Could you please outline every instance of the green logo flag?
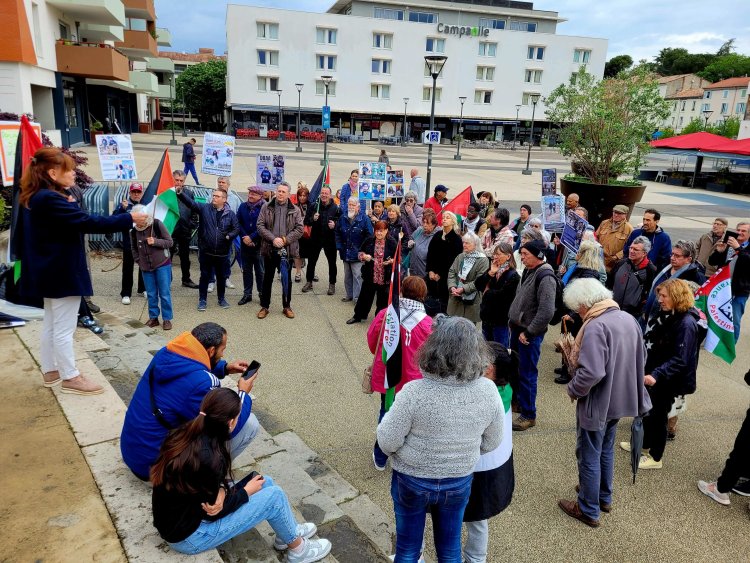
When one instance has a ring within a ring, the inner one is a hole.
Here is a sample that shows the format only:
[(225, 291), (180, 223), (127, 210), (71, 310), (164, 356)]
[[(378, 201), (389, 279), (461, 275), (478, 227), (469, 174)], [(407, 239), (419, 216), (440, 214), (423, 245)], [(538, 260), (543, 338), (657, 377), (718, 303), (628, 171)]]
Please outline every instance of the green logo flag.
[(731, 275), (729, 267), (725, 266), (717, 271), (713, 276), (706, 281), (696, 294), (696, 307), (705, 314), (708, 327), (708, 331), (704, 344), (705, 349), (730, 364), (734, 361), (736, 354), (735, 349), (734, 326), (732, 315)]

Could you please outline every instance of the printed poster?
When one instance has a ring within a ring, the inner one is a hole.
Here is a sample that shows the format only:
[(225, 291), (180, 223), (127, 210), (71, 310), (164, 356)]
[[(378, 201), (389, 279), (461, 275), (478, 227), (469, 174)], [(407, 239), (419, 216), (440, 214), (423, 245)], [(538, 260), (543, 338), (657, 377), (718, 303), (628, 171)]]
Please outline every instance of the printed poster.
[(556, 169), (542, 169), (542, 196), (551, 195), (556, 195), (556, 190), (557, 182)]
[(214, 133), (205, 133), (203, 143), (203, 147), (201, 165), (201, 172), (208, 174), (220, 176), (232, 176), (233, 160), (235, 145), (235, 138), (232, 136)]
[(585, 231), (588, 225), (587, 221), (576, 214), (573, 210), (569, 210), (567, 213), (564, 227), (562, 232), (561, 243), (569, 250), (577, 254)]
[(270, 190), (275, 190), (278, 185), (285, 180), (285, 159), (284, 155), (258, 154), (256, 160), (256, 180), (259, 185)]
[(107, 181), (116, 180), (133, 180), (137, 179), (137, 174), (131, 139), (130, 135), (117, 135), (101, 134), (96, 136), (96, 143), (103, 180)]
[(397, 197), (403, 197), (405, 193), (404, 184), (404, 170), (393, 170), (387, 172), (387, 185), (386, 196), (390, 198)]
[(360, 200), (384, 200), (386, 196), (386, 164), (377, 162), (367, 162), (359, 161), (359, 173), (358, 196)]
[(542, 218), (544, 229), (551, 233), (555, 232), (559, 233), (563, 231), (564, 226), (565, 196), (561, 195), (546, 195), (541, 198), (542, 212)]
[[(15, 158), (17, 141), (20, 128), (20, 121), (0, 121), (0, 164), (2, 171), (2, 186), (10, 186), (13, 184), (15, 163)], [(32, 122), (30, 123), (41, 139), (42, 135), (41, 124)]]

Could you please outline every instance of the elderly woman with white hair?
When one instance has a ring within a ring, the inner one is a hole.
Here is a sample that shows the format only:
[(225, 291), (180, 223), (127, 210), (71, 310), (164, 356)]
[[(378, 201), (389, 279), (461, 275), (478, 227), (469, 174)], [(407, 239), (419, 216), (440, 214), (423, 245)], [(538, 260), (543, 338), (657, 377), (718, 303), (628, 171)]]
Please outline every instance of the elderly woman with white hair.
[(152, 328), (160, 325), (159, 319), (160, 313), (163, 321), (163, 329), (169, 331), (172, 327), (173, 311), (171, 299), (171, 292), (172, 270), (170, 249), (173, 245), (173, 241), (168, 230), (160, 220), (147, 213), (147, 208), (142, 205), (133, 206), (133, 212), (145, 214), (142, 218), (134, 221), (135, 228), (130, 232), (130, 239), (133, 256), (142, 274), (148, 299), (149, 319), (145, 324)]
[(480, 321), (480, 309), (482, 294), (475, 285), (476, 280), (489, 270), (489, 260), (481, 248), (481, 240), (474, 232), (468, 232), (462, 236), (463, 252), (456, 257), (448, 273), (448, 285), (449, 297), (447, 309), (447, 314), (453, 316), (460, 316), (466, 318), (475, 323)]
[(641, 330), (633, 316), (622, 311), (612, 297), (612, 293), (596, 279), (587, 278), (574, 280), (566, 288), (563, 295), (566, 306), (579, 314), (583, 322), (568, 360), (572, 378), (565, 388), (571, 401), (576, 401), (577, 457), (579, 477), (577, 501), (559, 499), (558, 504), (565, 513), (591, 527), (599, 527), (601, 512), (610, 512), (612, 504), (612, 488), (614, 472), (614, 448), (616, 428), (620, 418), (642, 416), (651, 409), (651, 402), (644, 386), (645, 352)]
[(432, 332), (418, 352), (418, 364), (424, 378), (408, 382), (396, 396), (395, 401), (378, 426), (377, 438), (380, 448), (390, 457), (393, 471), (391, 488), (397, 532), (395, 561), (417, 562), (422, 548), (426, 513), (432, 513), (434, 543), (439, 561), (461, 561), (461, 530), (463, 517), (470, 495), (474, 468), (480, 456), (497, 448), (502, 440), (504, 412), (503, 403), (495, 383), (482, 376), (492, 359), (482, 335), (471, 322), (463, 318), (438, 315), (433, 322)]

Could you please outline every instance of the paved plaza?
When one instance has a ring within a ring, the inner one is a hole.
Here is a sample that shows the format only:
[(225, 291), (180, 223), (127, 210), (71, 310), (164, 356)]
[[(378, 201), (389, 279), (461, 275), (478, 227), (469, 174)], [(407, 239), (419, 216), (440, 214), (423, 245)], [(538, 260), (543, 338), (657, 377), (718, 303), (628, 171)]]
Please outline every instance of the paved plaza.
[[(704, 351), (701, 356), (696, 394), (690, 396), (677, 439), (668, 444), (662, 471), (640, 471), (634, 486), (630, 476), (629, 455), (617, 449), (613, 513), (603, 516), (601, 528), (593, 530), (564, 515), (557, 505), (558, 498), (573, 498), (577, 475), (575, 457), (575, 411), (562, 386), (553, 384), (553, 369), (561, 361), (552, 346), (558, 330), (552, 326), (543, 345), (540, 366), (537, 427), (514, 435), (516, 486), (513, 502), (505, 512), (490, 521), (489, 561), (628, 561), (748, 561), (750, 550), (748, 499), (733, 495), (731, 507), (722, 507), (697, 491), (697, 479), (713, 479), (719, 474), (750, 402), (750, 388), (741, 380), (749, 364), (750, 325), (746, 321), (736, 360), (731, 367)], [(343, 272), (340, 267), (336, 295), (326, 296), (325, 261), (318, 262), (320, 280), (313, 292), (301, 294), (301, 284), (294, 284), (292, 305), (297, 317), (290, 321), (281, 314), (280, 284), (275, 285), (269, 318), (257, 320), (257, 301), (239, 308), (236, 304), (242, 294), (240, 273), (235, 266), (231, 278), (238, 288), (226, 290), (231, 309), (220, 309), (211, 293), (206, 313), (197, 312), (197, 292), (173, 282), (174, 331), (155, 335), (158, 343), (207, 320), (218, 322), (228, 330), (227, 358), (257, 359), (263, 366), (254, 391), (254, 408), (269, 434), (291, 431), (358, 492), (391, 518), (390, 471), (376, 472), (371, 460), (379, 398), (360, 393), (361, 370), (373, 359), (366, 345), (366, 323), (346, 325), (352, 306), (343, 302)], [(521, 175), (527, 152), (472, 149), (462, 150), (463, 160), (454, 162), (455, 147), (440, 146), (434, 152), (432, 184), (447, 184), (450, 198), (466, 186), (491, 191), (514, 218), (520, 203), (529, 203), (538, 211), (542, 168), (557, 168), (560, 176), (570, 167), (555, 149), (531, 151), (532, 176)], [(661, 225), (673, 238), (697, 239), (718, 215), (729, 218), (730, 224), (750, 217), (750, 199), (651, 183), (630, 222), (638, 224), (641, 211), (653, 206), (662, 213)], [(322, 144), (303, 143), (303, 153), (294, 152), (294, 143), (238, 141), (231, 187), (244, 198), (246, 186), (253, 184), (256, 152), (271, 152), (286, 155), (287, 179), (294, 187), (299, 178), (311, 186), (321, 168)], [(31, 456), (27, 458), (39, 480), (50, 480), (62, 495), (72, 486), (93, 507), (88, 513), (98, 539), (109, 551), (101, 560), (123, 559), (110, 522), (102, 522), (101, 498), (92, 482), (77, 484), (57, 468), (78, 461), (77, 474), (86, 474), (86, 466), (73, 450), (69, 456)], [(117, 256), (92, 256), (96, 304), (119, 318), (147, 321), (145, 299), (136, 296), (128, 307), (119, 303), (120, 273)], [(60, 414), (33, 368), (20, 380), (12, 362), (4, 362), (0, 372), (10, 382), (4, 395), (14, 402), (21, 393), (41, 400), (22, 403), (61, 430)], [(0, 512), (0, 524), (6, 531), (12, 521), (34, 522), (37, 508), (8, 489), (17, 486), (23, 467), (9, 459), (15, 447), (3, 449), (0, 478), (4, 510)], [(0, 539), (0, 561), (42, 560), (38, 546), (48, 539), (65, 547), (65, 539), (48, 519), (56, 516), (40, 512), (52, 533), (41, 533), (37, 542), (21, 542), (24, 530), (16, 528)], [(333, 190), (343, 184), (359, 160), (376, 160), (381, 146), (329, 144)], [(139, 179), (148, 182), (170, 138), (168, 134), (133, 135)], [(426, 147), (415, 145), (387, 148), (394, 169), (418, 167), (425, 177)], [(20, 430), (18, 408), (0, 410), (0, 431)], [(110, 381), (126, 403), (137, 379), (133, 374)], [(27, 353), (4, 333), (0, 343), (3, 357)], [(46, 553), (43, 560), (76, 560), (76, 550)], [(26, 445), (42, 437), (46, 426), (28, 420), (38, 432), (23, 434)], [(336, 558), (347, 563), (376, 560), (350, 551)], [(94, 148), (85, 149), (91, 158), (87, 172), (94, 178), (100, 177)], [(169, 148), (173, 168), (180, 168), (181, 138), (178, 132), (178, 146)], [(621, 421), (617, 440), (627, 440), (630, 420)], [(215, 177), (199, 174), (203, 184), (212, 185)], [(224, 555), (226, 561), (240, 560), (230, 549)], [(197, 255), (193, 261), (193, 279), (198, 280)], [(435, 561), (430, 537), (427, 554)]]

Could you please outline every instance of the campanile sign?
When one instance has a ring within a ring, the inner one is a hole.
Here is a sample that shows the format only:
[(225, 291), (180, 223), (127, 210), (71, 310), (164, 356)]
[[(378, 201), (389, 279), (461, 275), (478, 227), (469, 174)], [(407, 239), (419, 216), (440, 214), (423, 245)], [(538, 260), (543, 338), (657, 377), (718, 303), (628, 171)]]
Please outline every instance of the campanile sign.
[(478, 27), (465, 26), (447, 25), (440, 23), (437, 26), (438, 33), (442, 33), (448, 35), (458, 35), (460, 39), (462, 36), (482, 37), (488, 37), (489, 35), (490, 29), (482, 26)]

